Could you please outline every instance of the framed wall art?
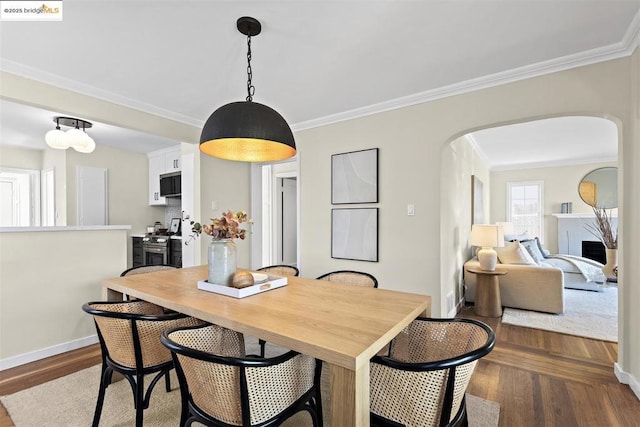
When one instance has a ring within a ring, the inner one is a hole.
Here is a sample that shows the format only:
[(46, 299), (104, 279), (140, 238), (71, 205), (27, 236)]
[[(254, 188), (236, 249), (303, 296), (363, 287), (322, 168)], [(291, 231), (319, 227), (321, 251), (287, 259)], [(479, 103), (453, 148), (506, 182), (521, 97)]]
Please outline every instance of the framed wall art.
[(332, 155), (331, 163), (332, 171), (331, 191), (332, 199), (332, 204), (378, 203), (378, 148), (370, 149)]
[(471, 177), (471, 208), (472, 220), (471, 224), (484, 224), (484, 215), (483, 192), (483, 183), (477, 176), (473, 175)]
[(334, 258), (365, 261), (378, 262), (378, 208), (336, 208), (332, 210), (332, 224), (331, 257)]

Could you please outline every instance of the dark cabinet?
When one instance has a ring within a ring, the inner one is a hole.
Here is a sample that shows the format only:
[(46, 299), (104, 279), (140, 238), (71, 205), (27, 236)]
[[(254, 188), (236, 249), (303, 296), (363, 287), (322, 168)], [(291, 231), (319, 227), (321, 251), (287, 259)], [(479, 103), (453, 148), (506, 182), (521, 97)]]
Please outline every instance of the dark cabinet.
[(144, 265), (143, 246), (142, 237), (132, 237), (132, 267), (136, 267)]
[(182, 267), (182, 239), (170, 239), (170, 265), (180, 268)]

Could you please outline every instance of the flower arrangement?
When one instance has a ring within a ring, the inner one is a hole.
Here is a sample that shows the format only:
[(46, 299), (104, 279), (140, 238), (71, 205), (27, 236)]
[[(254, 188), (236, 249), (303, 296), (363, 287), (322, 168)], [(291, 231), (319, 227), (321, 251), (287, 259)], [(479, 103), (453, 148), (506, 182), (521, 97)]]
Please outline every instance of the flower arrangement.
[(607, 249), (617, 249), (617, 230), (613, 231), (611, 223), (612, 216), (611, 212), (607, 213), (607, 210), (603, 208), (594, 206), (593, 209), (595, 216), (595, 224), (586, 224), (585, 226), (587, 230), (601, 241)]
[(248, 218), (247, 212), (241, 211), (234, 212), (230, 210), (218, 218), (211, 218), (211, 224), (202, 224), (193, 220), (189, 222), (192, 227), (192, 234), (185, 244), (187, 244), (192, 240), (199, 236), (203, 232), (211, 236), (215, 240), (232, 239), (239, 238), (244, 240), (246, 236), (246, 230), (240, 228), (240, 224), (246, 222), (252, 224), (252, 220)]

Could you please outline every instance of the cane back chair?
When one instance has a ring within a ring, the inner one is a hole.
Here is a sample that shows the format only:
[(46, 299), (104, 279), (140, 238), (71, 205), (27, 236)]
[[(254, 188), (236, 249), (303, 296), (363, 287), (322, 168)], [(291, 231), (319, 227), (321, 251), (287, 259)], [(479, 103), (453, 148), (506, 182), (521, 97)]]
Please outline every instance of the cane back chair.
[(179, 268), (174, 266), (165, 264), (160, 265), (147, 265), (132, 267), (126, 270), (121, 273), (120, 277), (140, 274), (150, 273), (151, 272), (167, 270)]
[(297, 267), (288, 265), (274, 265), (262, 267), (256, 270), (264, 273), (276, 275), (281, 276), (299, 276), (299, 271)]
[[(179, 313), (164, 313), (163, 308), (142, 300), (122, 302), (118, 301), (100, 302), (90, 302), (83, 305), (83, 310), (93, 316), (101, 348), (102, 367), (99, 391), (92, 426), (97, 427), (99, 423), (107, 387), (111, 384), (113, 372), (121, 373), (130, 384), (134, 397), (134, 405), (136, 412), (136, 427), (143, 427), (143, 410), (148, 407), (151, 394), (158, 381), (165, 375), (166, 392), (170, 391), (169, 371), (174, 367), (171, 353), (160, 343), (160, 334), (165, 328), (201, 324), (201, 321)], [(155, 374), (148, 386), (145, 395), (144, 378), (150, 374)]]
[(196, 422), (215, 427), (242, 426), (266, 426), (279, 425), (297, 412), (306, 411), (311, 415), (314, 427), (322, 426), (322, 414), (320, 390), (321, 362), (311, 357), (291, 351), (273, 358), (245, 357), (243, 341), (237, 354), (224, 350), (222, 343), (242, 339), (242, 335), (216, 325), (175, 328), (163, 332), (161, 341), (172, 352), (180, 385), (183, 402), (181, 425), (187, 427)]
[(370, 287), (377, 288), (378, 286), (378, 281), (374, 276), (368, 273), (348, 270), (340, 270), (323, 274), (316, 279), (341, 283), (354, 286)]
[(409, 427), (448, 426), (467, 425), (465, 392), (478, 359), (485, 356), (493, 349), (495, 342), (494, 332), (484, 323), (469, 319), (437, 319), (417, 318), (392, 340), (388, 356), (375, 355), (370, 364), (370, 406), (372, 426), (396, 426), (401, 425)]

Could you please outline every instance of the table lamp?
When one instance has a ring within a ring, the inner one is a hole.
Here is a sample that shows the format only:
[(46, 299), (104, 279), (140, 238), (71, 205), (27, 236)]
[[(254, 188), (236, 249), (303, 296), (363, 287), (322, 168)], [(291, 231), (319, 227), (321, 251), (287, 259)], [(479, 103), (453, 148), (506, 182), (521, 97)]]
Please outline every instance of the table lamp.
[(477, 254), (481, 269), (487, 271), (494, 271), (497, 263), (497, 254), (493, 247), (504, 247), (504, 234), (501, 226), (485, 224), (473, 224), (472, 226), (470, 242), (471, 245), (481, 247)]

